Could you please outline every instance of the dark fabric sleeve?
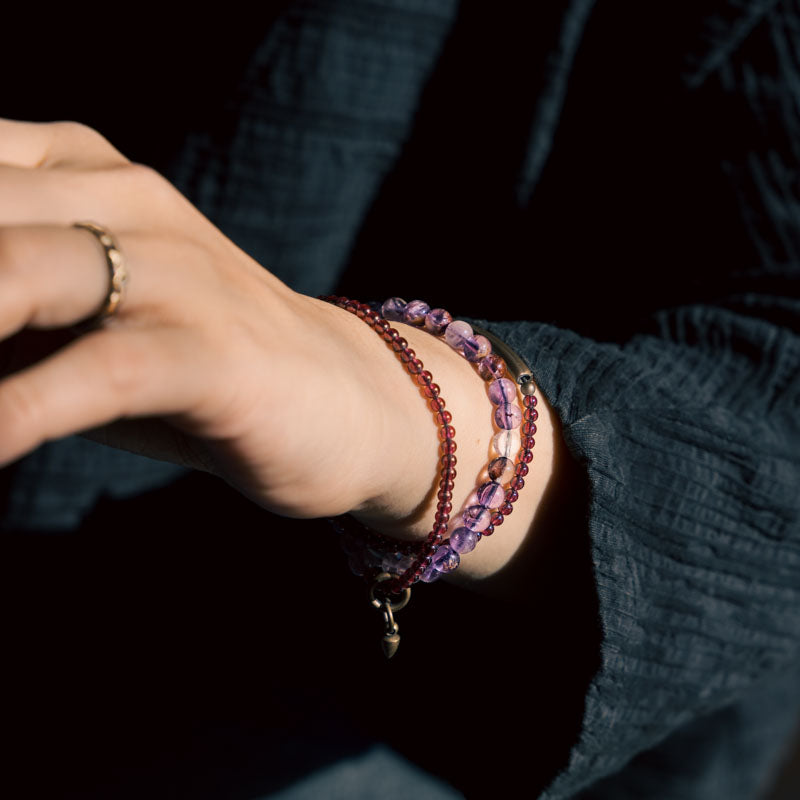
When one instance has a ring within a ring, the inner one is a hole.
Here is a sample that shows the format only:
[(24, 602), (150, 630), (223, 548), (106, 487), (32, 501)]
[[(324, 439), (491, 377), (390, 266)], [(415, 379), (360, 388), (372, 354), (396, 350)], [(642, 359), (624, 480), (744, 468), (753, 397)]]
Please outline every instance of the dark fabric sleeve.
[[(603, 635), (601, 666), (589, 689), (581, 741), (573, 750), (569, 768), (545, 796), (564, 797), (625, 765), (634, 755), (654, 747), (677, 730), (733, 704), (788, 672), (796, 679), (800, 663), (800, 335), (770, 320), (771, 314), (785, 320), (789, 310), (800, 324), (798, 299), (742, 297), (735, 308), (690, 306), (657, 315), (657, 328), (622, 345), (598, 343), (536, 322), (495, 324), (491, 328), (529, 359), (540, 387), (562, 418), (567, 445), (588, 473), (591, 486), (589, 529)], [(727, 764), (733, 793), (725, 797), (751, 796), (752, 762)]]

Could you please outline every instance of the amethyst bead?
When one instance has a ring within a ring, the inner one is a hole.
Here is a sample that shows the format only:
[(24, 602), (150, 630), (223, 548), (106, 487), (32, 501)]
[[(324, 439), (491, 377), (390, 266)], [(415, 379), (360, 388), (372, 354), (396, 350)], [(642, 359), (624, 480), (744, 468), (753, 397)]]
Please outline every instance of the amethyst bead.
[(480, 361), (491, 353), (491, 344), (486, 337), (479, 335), (474, 335), (469, 337), (464, 341), (462, 349), (464, 355), (468, 361), (475, 363)]
[(495, 409), (494, 419), (498, 427), (508, 430), (519, 427), (522, 421), (522, 411), (515, 405), (507, 403), (502, 403)]
[(409, 324), (420, 326), (424, 324), (426, 316), (430, 310), (428, 304), (420, 300), (411, 300), (406, 306), (403, 316), (403, 321)]
[(472, 551), (475, 547), (481, 535), (464, 527), (459, 527), (451, 534), (449, 542), (450, 548), (460, 554), (464, 554)]
[(496, 405), (504, 403), (514, 403), (517, 397), (516, 384), (512, 381), (506, 378), (500, 378), (489, 384), (489, 397), (492, 403)]
[(430, 310), (425, 319), (425, 329), (429, 332), (437, 336), (442, 334), (447, 327), (453, 320), (451, 314), (444, 309), (439, 308)]
[(505, 498), (505, 491), (499, 483), (492, 481), (483, 484), (478, 491), (478, 502), (483, 506), (487, 508), (496, 508), (500, 506)]
[(434, 582), (440, 578), (443, 573), (438, 570), (432, 563), (431, 565), (426, 568), (420, 576), (420, 580), (426, 583), (430, 583)]
[(381, 316), (388, 320), (395, 321), (404, 321), (404, 314), (407, 304), (405, 300), (399, 297), (391, 297), (382, 304), (381, 311)]
[(464, 321), (456, 320), (446, 327), (444, 338), (446, 342), (454, 349), (459, 352), (463, 352), (463, 346), (465, 341), (474, 334), (470, 325)]
[(457, 569), (460, 563), (460, 555), (447, 544), (442, 544), (433, 557), (432, 564), (439, 572), (448, 573)]
[(491, 521), (492, 514), (488, 509), (480, 505), (476, 505), (468, 508), (463, 514), (463, 526), (472, 531), (477, 532), (484, 531)]

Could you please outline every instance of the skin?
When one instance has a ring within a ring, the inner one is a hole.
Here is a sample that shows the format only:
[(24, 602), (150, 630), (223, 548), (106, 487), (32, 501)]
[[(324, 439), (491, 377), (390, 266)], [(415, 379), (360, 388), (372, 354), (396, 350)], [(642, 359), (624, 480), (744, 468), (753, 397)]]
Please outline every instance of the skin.
[[(45, 441), (81, 431), (103, 443), (215, 473), (264, 508), (292, 517), (320, 517), (350, 512), (379, 531), (405, 538), (426, 537), (435, 511), (439, 443), (432, 413), (391, 351), (363, 322), (341, 309), (294, 292), (236, 247), (156, 172), (130, 162), (95, 131), (74, 123), (32, 124), (0, 120), (0, 340), (14, 339), (23, 366), (0, 379), (0, 467), (14, 461)], [(496, 581), (497, 575), (513, 575), (536, 532), (552, 527), (551, 496), (560, 464), (568, 462), (552, 410), (540, 395), (536, 456), (524, 491), (504, 525), (463, 560), (456, 580), (493, 592), (513, 591), (515, 580)], [(453, 505), (459, 509), (488, 460), (492, 428), (485, 384), (463, 358), (424, 331), (404, 326), (403, 333), (441, 387), (458, 435), (458, 474)], [(92, 234), (70, 226), (79, 219), (99, 222), (115, 234), (131, 275), (121, 310), (99, 328), (76, 338), (68, 327), (94, 314), (103, 302), (109, 281), (100, 246)]]

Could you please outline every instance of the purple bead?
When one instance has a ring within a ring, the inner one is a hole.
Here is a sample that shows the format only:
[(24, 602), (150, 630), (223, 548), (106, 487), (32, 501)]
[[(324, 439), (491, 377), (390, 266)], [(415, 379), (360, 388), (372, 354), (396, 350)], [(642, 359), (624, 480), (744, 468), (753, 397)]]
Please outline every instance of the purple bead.
[(522, 421), (522, 413), (518, 406), (508, 403), (501, 403), (495, 410), (494, 419), (498, 427), (508, 430), (519, 427)]
[(423, 301), (419, 300), (411, 300), (406, 306), (403, 316), (403, 321), (409, 324), (420, 326), (424, 324), (426, 316), (430, 310), (429, 305)]
[(449, 324), (453, 321), (451, 314), (444, 309), (438, 308), (432, 310), (426, 315), (425, 322), (425, 329), (429, 332), (435, 335), (441, 335)]
[(426, 583), (431, 583), (437, 580), (441, 577), (443, 573), (439, 572), (432, 563), (420, 576), (420, 580)]
[(478, 500), (481, 505), (487, 508), (498, 508), (502, 503), (505, 498), (505, 491), (499, 483), (492, 481), (483, 484), (478, 491)]
[(517, 398), (516, 386), (513, 381), (506, 378), (501, 378), (490, 383), (489, 388), (489, 397), (492, 403), (496, 405), (503, 403), (514, 403)]
[(463, 554), (470, 552), (474, 549), (478, 541), (480, 534), (463, 527), (459, 527), (451, 534), (449, 542), (451, 548), (458, 553)]
[(439, 572), (448, 573), (457, 569), (460, 563), (460, 555), (447, 544), (442, 544), (434, 555), (432, 564)]
[(445, 334), (445, 340), (451, 347), (459, 352), (463, 352), (464, 341), (473, 335), (473, 331), (470, 325), (463, 321), (455, 320), (446, 327)]
[(392, 297), (385, 301), (381, 308), (381, 316), (390, 321), (404, 321), (404, 314), (407, 304), (405, 300), (399, 297)]
[(463, 526), (474, 532), (479, 532), (485, 530), (490, 523), (492, 515), (488, 509), (480, 505), (476, 505), (468, 508), (463, 514)]
[(465, 340), (463, 346), (463, 352), (468, 361), (475, 363), (480, 361), (491, 353), (491, 344), (486, 337), (479, 335), (473, 335)]

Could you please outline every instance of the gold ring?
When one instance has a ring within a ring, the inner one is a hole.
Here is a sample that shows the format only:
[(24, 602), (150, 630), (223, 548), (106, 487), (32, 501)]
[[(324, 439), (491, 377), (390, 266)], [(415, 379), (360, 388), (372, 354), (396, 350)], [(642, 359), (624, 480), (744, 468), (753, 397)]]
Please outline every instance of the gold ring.
[(72, 227), (86, 230), (93, 234), (102, 246), (109, 273), (109, 286), (107, 294), (98, 312), (88, 320), (88, 324), (97, 324), (114, 315), (118, 310), (123, 299), (125, 287), (128, 280), (128, 273), (124, 258), (113, 235), (105, 228), (93, 222), (87, 221), (74, 222)]

